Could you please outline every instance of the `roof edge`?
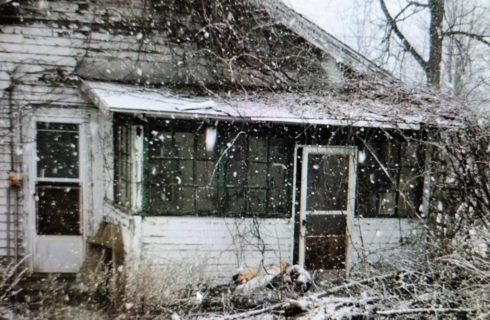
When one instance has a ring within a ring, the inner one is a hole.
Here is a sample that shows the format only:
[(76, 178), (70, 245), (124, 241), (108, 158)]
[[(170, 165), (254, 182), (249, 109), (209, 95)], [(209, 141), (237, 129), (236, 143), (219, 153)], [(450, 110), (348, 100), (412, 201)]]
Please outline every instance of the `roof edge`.
[[(137, 95), (142, 96), (142, 103), (146, 104), (144, 94), (159, 94), (158, 90), (152, 90), (145, 93), (144, 87), (125, 85), (109, 82), (98, 82), (88, 81), (81, 79), (79, 86), (80, 92), (104, 114), (116, 113), (143, 114), (161, 117), (168, 117), (174, 119), (187, 119), (191, 120), (200, 119), (210, 119), (252, 122), (261, 123), (260, 122), (304, 125), (309, 124), (322, 125), (362, 127), (374, 127), (390, 129), (413, 130), (420, 130), (421, 126), (420, 122), (398, 121), (392, 121), (380, 119), (340, 118), (325, 115), (316, 117), (311, 115), (292, 112), (286, 108), (283, 115), (275, 114), (256, 114), (252, 113), (248, 115), (240, 109), (232, 110), (235, 108), (241, 108), (235, 103), (228, 101), (217, 102), (216, 107), (211, 110), (207, 107), (201, 110), (193, 108), (172, 109), (172, 105), (176, 102), (170, 102), (170, 108), (164, 107), (164, 108), (152, 106), (142, 108), (135, 105), (119, 105), (104, 96), (104, 91), (113, 95), (127, 96), (129, 98), (135, 95), (129, 91), (137, 89), (138, 91)], [(150, 97), (147, 101), (158, 103), (162, 103), (163, 99), (161, 100)], [(267, 104), (267, 102), (262, 102), (258, 101), (257, 103)], [(183, 105), (188, 100), (182, 100)], [(211, 97), (210, 101), (215, 101)], [(129, 99), (123, 99), (125, 102)]]
[(306, 40), (319, 49), (333, 56), (339, 62), (344, 63), (352, 67), (359, 72), (376, 76), (392, 82), (400, 82), (392, 74), (377, 65), (372, 61), (347, 45), (314, 23), (304, 16), (288, 6), (279, 0), (264, 0), (263, 5), (271, 17), (298, 35)]

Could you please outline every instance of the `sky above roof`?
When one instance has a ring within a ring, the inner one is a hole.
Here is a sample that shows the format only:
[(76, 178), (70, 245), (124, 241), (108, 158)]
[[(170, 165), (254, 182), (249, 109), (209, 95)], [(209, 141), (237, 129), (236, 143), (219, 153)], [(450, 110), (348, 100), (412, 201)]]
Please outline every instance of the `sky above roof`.
[(281, 0), (287, 5), (308, 18), (320, 26), (327, 31), (348, 44), (349, 44), (346, 38), (348, 38), (350, 24), (341, 22), (344, 21), (354, 21), (355, 17), (352, 16), (353, 2), (349, 0)]
[[(365, 38), (368, 38), (372, 46), (378, 46), (381, 39), (376, 27), (372, 22), (379, 22), (383, 18), (379, 6), (371, 1), (361, 0), (281, 0), (287, 5), (303, 15), (348, 45), (364, 54), (369, 53), (369, 48), (365, 48)], [(425, 35), (421, 33), (420, 27), (427, 23), (428, 16), (420, 15), (411, 19), (416, 19), (410, 28), (403, 30), (414, 43), (414, 45), (419, 46), (422, 52), (424, 49)], [(401, 1), (387, 1), (387, 6), (391, 12), (397, 12), (401, 6)]]
[[(383, 31), (382, 27), (384, 18), (378, 0), (281, 0), (287, 5), (313, 22), (352, 48), (389, 71), (396, 77), (402, 79), (405, 83), (416, 86), (424, 84), (424, 72), (413, 59), (404, 59), (403, 69), (392, 59), (381, 58), (383, 44)], [(400, 29), (407, 37), (411, 43), (423, 56), (427, 57), (429, 49), (428, 29), (429, 19), (428, 14), (424, 12), (412, 16), (403, 24), (399, 25)], [(490, 72), (488, 68), (488, 55), (476, 53), (473, 57), (472, 67), (473, 71), (478, 70), (479, 74), (476, 78), (475, 89), (483, 83), (480, 79), (490, 79)], [(487, 86), (482, 86), (479, 93), (475, 95), (476, 101), (475, 108), (490, 118), (490, 91)], [(406, 2), (405, 0), (390, 0), (385, 2), (390, 12), (395, 15)], [(476, 6), (490, 10), (490, 0), (470, 0), (465, 2), (461, 0), (463, 5)]]

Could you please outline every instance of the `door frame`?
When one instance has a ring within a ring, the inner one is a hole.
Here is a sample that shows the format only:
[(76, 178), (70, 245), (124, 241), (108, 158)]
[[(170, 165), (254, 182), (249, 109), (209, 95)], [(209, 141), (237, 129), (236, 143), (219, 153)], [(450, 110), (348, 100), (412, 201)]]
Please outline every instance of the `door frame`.
[[(33, 114), (26, 116), (22, 121), (23, 130), (22, 134), (23, 162), (23, 170), (27, 181), (24, 185), (24, 210), (26, 214), (26, 221), (24, 230), (29, 271), (36, 272), (35, 265), (36, 246), (38, 237), (44, 237), (37, 235), (36, 219), (37, 211), (36, 201), (37, 163), (36, 159), (37, 147), (36, 137), (37, 133), (37, 128), (36, 123), (41, 122), (63, 123), (76, 124), (79, 126), (79, 181), (81, 188), (80, 205), (81, 217), (80, 221), (81, 233), (82, 260), (85, 257), (86, 247), (87, 228), (89, 220), (89, 214), (91, 205), (90, 196), (92, 194), (90, 184), (92, 168), (89, 153), (90, 149), (89, 132), (89, 125), (90, 117), (88, 113), (77, 110), (62, 108), (41, 108)], [(53, 235), (49, 237), (55, 238), (60, 236)]]
[[(308, 170), (308, 166), (307, 159), (309, 154), (336, 155), (344, 155), (349, 156), (348, 200), (347, 206), (346, 241), (346, 262), (345, 260), (346, 271), (350, 270), (350, 259), (352, 249), (350, 243), (355, 209), (357, 181), (357, 154), (358, 150), (356, 146), (340, 146), (318, 145), (296, 145), (294, 151), (293, 200), (293, 217), (297, 217), (299, 229), (298, 250), (298, 264), (304, 268), (305, 258), (305, 247), (306, 227), (304, 223), (306, 220), (305, 212), (306, 206), (306, 190)], [(301, 171), (301, 178), (300, 185), (297, 187), (299, 168)], [(299, 195), (299, 208), (297, 205), (297, 195)], [(301, 162), (298, 161), (301, 151)]]

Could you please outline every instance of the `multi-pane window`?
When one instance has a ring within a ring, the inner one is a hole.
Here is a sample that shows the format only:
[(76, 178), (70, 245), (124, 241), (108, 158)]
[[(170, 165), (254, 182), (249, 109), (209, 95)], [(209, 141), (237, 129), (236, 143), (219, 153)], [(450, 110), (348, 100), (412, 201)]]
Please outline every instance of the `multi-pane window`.
[(364, 217), (408, 217), (413, 215), (413, 211), (418, 209), (421, 199), (423, 158), (419, 144), (392, 140), (384, 141), (370, 142), (367, 147), (360, 151), (358, 170), (358, 185), (357, 214)]
[(73, 124), (38, 122), (36, 126), (36, 167), (37, 171), (36, 186), (36, 227), (38, 235), (81, 235), (81, 216), (80, 205), (81, 189), (79, 173), (79, 129), (77, 124)]
[(144, 193), (145, 204), (144, 208), (146, 215), (218, 215), (223, 216), (278, 215), (286, 215), (290, 212), (291, 172), (291, 146), (286, 139), (275, 136), (252, 134), (243, 131), (218, 128), (218, 134), (212, 148), (207, 147), (206, 132), (202, 127), (198, 130), (173, 128), (163, 129), (148, 128), (145, 138)]
[[(287, 215), (290, 209), (290, 203), (289, 199), (291, 192), (292, 156), (292, 146), (286, 139), (274, 136), (242, 134), (228, 150), (221, 165), (223, 176), (218, 186), (222, 192), (220, 199), (222, 211), (231, 215)], [(229, 134), (228, 141), (232, 139)]]
[(212, 212), (216, 211), (216, 190), (210, 179), (212, 174), (214, 153), (198, 152), (198, 144), (202, 146), (203, 142), (197, 135), (187, 132), (158, 131), (152, 130), (147, 138), (147, 160), (145, 168), (145, 188), (146, 210), (148, 214), (190, 214), (196, 212), (197, 208), (206, 211)]
[[(177, 120), (121, 118), (115, 120), (115, 202), (121, 206), (148, 215), (203, 215), (226, 216), (287, 216), (291, 213), (294, 144), (304, 144), (301, 137), (311, 137), (315, 132), (305, 132), (292, 128), (286, 129), (254, 125)], [(422, 189), (423, 153), (419, 145), (401, 137), (388, 137), (375, 129), (362, 134), (361, 140), (348, 140), (347, 134), (341, 134), (339, 140), (334, 142), (326, 137), (318, 137), (316, 144), (357, 145), (359, 152), (357, 170), (356, 215), (363, 217), (409, 217), (420, 206)], [(341, 204), (347, 193), (347, 157), (337, 157), (329, 162), (335, 161), (336, 172), (345, 179), (341, 181), (314, 168), (322, 166), (323, 158), (311, 158), (311, 171), (317, 174), (309, 182), (318, 189), (309, 201), (321, 207), (327, 203), (341, 210), (345, 209)], [(215, 132), (210, 149), (208, 132)], [(318, 179), (329, 185), (315, 185)], [(142, 178), (134, 173), (142, 168)], [(142, 157), (137, 158), (136, 148)]]

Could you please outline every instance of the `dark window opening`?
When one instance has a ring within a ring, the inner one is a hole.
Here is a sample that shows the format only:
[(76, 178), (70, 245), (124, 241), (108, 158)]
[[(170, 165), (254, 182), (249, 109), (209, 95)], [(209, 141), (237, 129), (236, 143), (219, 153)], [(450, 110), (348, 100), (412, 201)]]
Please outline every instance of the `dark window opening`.
[(41, 178), (78, 178), (79, 174), (79, 147), (78, 142), (79, 136), (77, 124), (47, 123), (41, 122), (37, 124), (37, 175)]
[(146, 119), (142, 121), (131, 117), (116, 116), (114, 124), (115, 164), (115, 180), (114, 187), (116, 204), (124, 204), (124, 198), (128, 199), (131, 185), (131, 155), (127, 150), (131, 144), (131, 137), (123, 133), (136, 124), (143, 126), (144, 142), (143, 181), (143, 212), (147, 215), (260, 216), (289, 216), (291, 211), (292, 167), (294, 143), (290, 135), (277, 128), (265, 126), (251, 126), (222, 122), (200, 122), (158, 119)]
[[(401, 135), (381, 129), (325, 127), (278, 126), (227, 122), (174, 120), (151, 118), (138, 118), (116, 115), (114, 124), (115, 160), (115, 202), (128, 208), (131, 197), (131, 144), (133, 138), (129, 132), (136, 125), (143, 126), (144, 144), (143, 177), (143, 212), (147, 215), (251, 216), (286, 217), (291, 213), (294, 144), (357, 146), (360, 155), (357, 166), (356, 215), (363, 217), (412, 217), (415, 210), (419, 209), (422, 197), (424, 151), (417, 142), (419, 133), (405, 132)], [(308, 183), (313, 184), (318, 180), (325, 181), (329, 185), (309, 186), (311, 190), (317, 189), (307, 204), (310, 209), (319, 210), (323, 207), (333, 210), (345, 210), (347, 201), (348, 169), (347, 157), (323, 157), (310, 159), (311, 165), (310, 171), (322, 175), (322, 179), (312, 178)], [(206, 130), (214, 127), (217, 132), (211, 149), (207, 148)], [(322, 168), (327, 164), (343, 177), (340, 182), (328, 172), (316, 171), (315, 167)]]
[(228, 124), (212, 129), (217, 131), (216, 138), (211, 149), (206, 145), (210, 142), (206, 135), (206, 127), (197, 129), (167, 126), (164, 130), (156, 126), (148, 128), (145, 140), (145, 164), (144, 168), (145, 212), (149, 215), (188, 215), (253, 216), (284, 216), (290, 213), (290, 205), (292, 154), (292, 143), (287, 139), (273, 135), (260, 135), (252, 130), (246, 131)]
[(360, 150), (357, 174), (358, 174), (357, 215), (364, 217), (413, 217), (414, 210), (418, 211), (421, 203), (423, 183), (423, 151), (417, 142), (391, 139), (380, 141), (370, 141)]
[(81, 194), (79, 184), (68, 184), (38, 183), (36, 188), (37, 212), (37, 235), (81, 235), (80, 212), (80, 198)]
[(312, 154), (308, 156), (308, 175), (307, 179), (308, 183), (307, 190), (307, 210), (330, 211), (335, 210), (340, 211), (347, 210), (348, 196), (349, 168), (349, 156), (337, 155)]

